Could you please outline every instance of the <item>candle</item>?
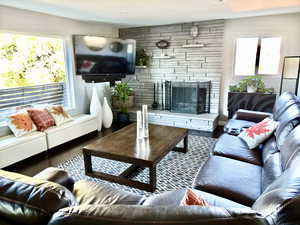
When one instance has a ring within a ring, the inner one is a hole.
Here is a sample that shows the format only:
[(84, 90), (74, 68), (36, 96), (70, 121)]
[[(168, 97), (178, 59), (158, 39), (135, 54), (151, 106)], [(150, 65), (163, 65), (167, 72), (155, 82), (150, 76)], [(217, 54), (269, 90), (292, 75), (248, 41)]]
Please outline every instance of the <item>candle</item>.
[(137, 116), (136, 114), (137, 118), (136, 117), (137, 125), (137, 137), (138, 139), (143, 138), (143, 134), (142, 119), (142, 113), (141, 111), (137, 111)]
[(148, 107), (147, 105), (143, 105), (142, 108), (142, 113), (143, 113), (142, 117), (143, 123), (142, 122), (143, 126), (143, 135), (146, 139), (149, 135), (148, 124)]

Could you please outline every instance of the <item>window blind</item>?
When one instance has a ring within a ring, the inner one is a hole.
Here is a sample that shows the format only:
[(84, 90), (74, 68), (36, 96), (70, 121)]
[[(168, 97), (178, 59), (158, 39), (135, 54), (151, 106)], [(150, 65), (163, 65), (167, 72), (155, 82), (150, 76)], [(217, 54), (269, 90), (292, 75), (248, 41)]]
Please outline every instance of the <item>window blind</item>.
[(0, 122), (5, 121), (7, 116), (15, 112), (18, 107), (28, 107), (40, 104), (55, 104), (66, 105), (67, 98), (65, 88), (65, 82), (55, 83), (40, 85), (21, 87), (16, 88), (0, 89)]

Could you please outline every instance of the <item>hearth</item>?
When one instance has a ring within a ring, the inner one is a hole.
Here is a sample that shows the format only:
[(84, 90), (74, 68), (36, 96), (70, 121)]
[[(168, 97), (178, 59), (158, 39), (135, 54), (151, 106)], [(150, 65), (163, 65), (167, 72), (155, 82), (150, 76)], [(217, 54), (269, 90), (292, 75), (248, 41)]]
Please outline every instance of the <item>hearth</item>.
[(172, 112), (185, 113), (197, 114), (204, 113), (209, 113), (210, 111), (211, 86), (211, 81), (205, 82), (180, 82), (166, 81), (164, 85), (164, 92), (163, 97), (164, 109)]

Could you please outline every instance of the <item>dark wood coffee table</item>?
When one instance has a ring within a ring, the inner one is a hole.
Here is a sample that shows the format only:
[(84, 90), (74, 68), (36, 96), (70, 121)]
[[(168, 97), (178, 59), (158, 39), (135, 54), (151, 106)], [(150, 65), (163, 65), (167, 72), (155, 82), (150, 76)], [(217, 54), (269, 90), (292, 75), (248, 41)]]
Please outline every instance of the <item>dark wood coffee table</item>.
[[(156, 188), (156, 166), (164, 156), (172, 150), (174, 151), (187, 152), (188, 148), (188, 131), (187, 129), (164, 126), (156, 125), (149, 125), (149, 138), (142, 141), (136, 141), (136, 124), (134, 123), (100, 139), (90, 144), (83, 148), (83, 152), (86, 175), (117, 183), (152, 192), (154, 192)], [(118, 176), (113, 175), (97, 171), (93, 171), (91, 157), (93, 156), (133, 164)], [(149, 183), (145, 183), (133, 180), (130, 179), (131, 175), (139, 169), (149, 167)], [(184, 145), (182, 149), (175, 146), (183, 139), (184, 141)]]

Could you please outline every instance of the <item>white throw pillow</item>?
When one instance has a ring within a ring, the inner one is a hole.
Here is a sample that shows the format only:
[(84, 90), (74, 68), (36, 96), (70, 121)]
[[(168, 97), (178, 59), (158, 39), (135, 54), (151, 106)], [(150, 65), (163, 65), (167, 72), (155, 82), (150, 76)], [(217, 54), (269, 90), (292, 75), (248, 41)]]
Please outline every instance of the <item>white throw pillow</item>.
[(37, 130), (37, 129), (34, 123), (31, 119), (26, 109), (23, 109), (9, 116), (8, 117), (8, 122), (7, 120), (8, 126), (16, 137), (19, 137), (30, 133)]
[(63, 106), (58, 105), (54, 105), (46, 108), (53, 118), (54, 118), (55, 122), (56, 125), (59, 126), (65, 123), (73, 120), (73, 119), (69, 114), (63, 107)]
[(247, 144), (250, 149), (254, 149), (267, 139), (269, 138), (276, 129), (278, 124), (279, 123), (269, 118), (267, 118), (262, 121), (252, 126), (247, 129), (244, 130), (237, 136), (243, 139)]

